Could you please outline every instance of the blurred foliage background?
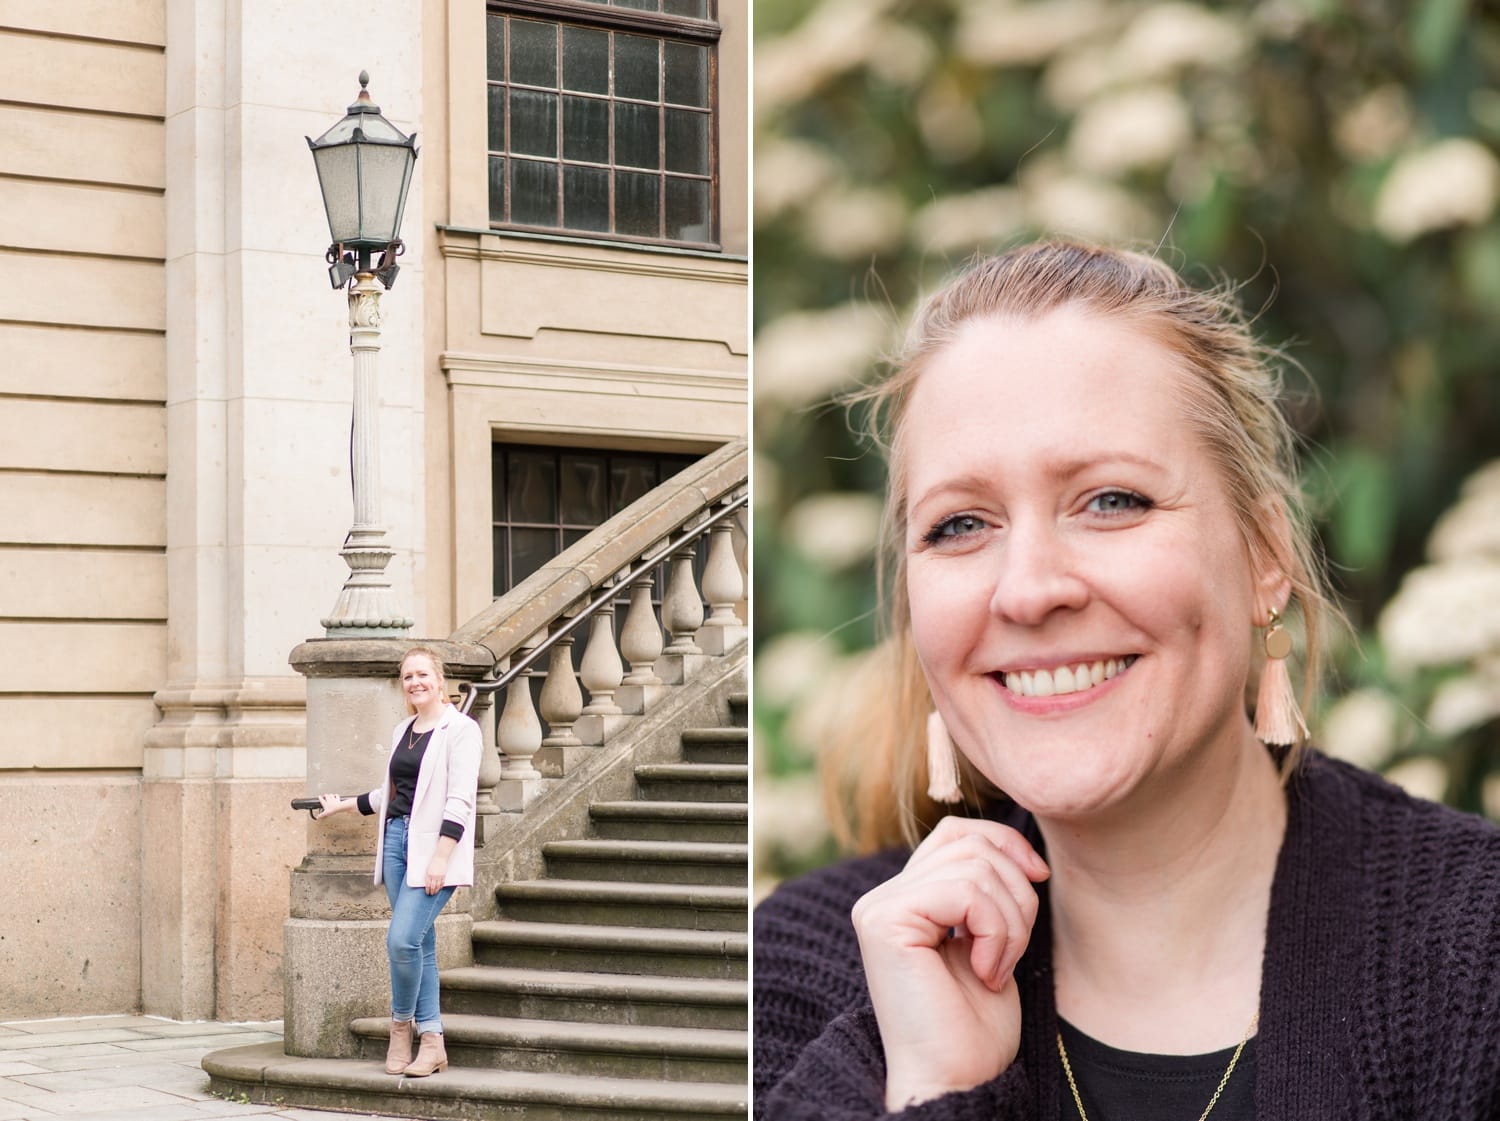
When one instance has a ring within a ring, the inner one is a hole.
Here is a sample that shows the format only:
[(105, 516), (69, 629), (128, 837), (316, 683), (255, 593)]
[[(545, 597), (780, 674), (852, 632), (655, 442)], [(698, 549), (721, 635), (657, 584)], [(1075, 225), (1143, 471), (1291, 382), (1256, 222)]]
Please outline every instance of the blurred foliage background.
[(760, 885), (832, 857), (815, 775), (817, 709), (875, 637), (874, 553), (884, 469), (830, 399), (878, 367), (917, 299), (971, 256), (1049, 232), (1156, 247), (1196, 282), (1238, 281), (1264, 341), (1287, 348), (1293, 421), (1305, 438), (1305, 488), (1358, 637), (1337, 652), (1338, 680), (1314, 724), (1324, 748), (1385, 772), (1419, 793), (1500, 818), (1500, 470), (1500, 448), (1500, 15), (1462, 0), (1276, 0), (1227, 6), (1099, 0), (826, 0), (755, 0), (755, 613), (756, 861)]

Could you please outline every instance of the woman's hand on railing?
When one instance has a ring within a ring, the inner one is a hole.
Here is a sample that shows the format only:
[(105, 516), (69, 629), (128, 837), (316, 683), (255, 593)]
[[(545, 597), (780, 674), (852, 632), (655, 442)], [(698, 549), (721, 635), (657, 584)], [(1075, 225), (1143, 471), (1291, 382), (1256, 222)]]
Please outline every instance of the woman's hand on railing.
[(315, 822), (332, 814), (357, 810), (357, 798), (340, 796), (336, 794), (324, 794), (314, 798), (308, 797), (293, 799), (290, 806), (295, 810), (306, 810)]

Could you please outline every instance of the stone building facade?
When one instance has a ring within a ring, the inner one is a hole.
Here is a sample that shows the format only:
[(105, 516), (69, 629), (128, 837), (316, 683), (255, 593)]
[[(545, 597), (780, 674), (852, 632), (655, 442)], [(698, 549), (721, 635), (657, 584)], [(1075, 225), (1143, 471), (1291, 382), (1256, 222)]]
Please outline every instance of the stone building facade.
[(347, 301), (325, 279), (327, 231), (306, 143), (340, 118), (366, 68), (374, 101), (421, 146), (405, 218), (400, 280), (384, 297), (379, 407), (381, 506), (394, 554), (388, 573), (420, 636), (444, 637), (588, 522), (579, 505), (609, 507), (684, 462), (746, 432), (749, 15), (744, 0), (659, 0), (657, 13), (603, 0), (373, 0), (359, 8), (269, 0), (226, 6), (171, 0), (0, 1), (0, 262), (8, 277), (0, 314), (0, 626), (13, 662), (0, 687), (0, 811), (11, 824), (0, 841), (0, 1019), (137, 1010), (183, 1019), (277, 1017), (288, 874), (305, 852), (307, 820), (287, 806), (305, 787), (305, 685), (286, 660), (299, 641), (318, 636), (347, 571), (337, 551), (351, 520)]

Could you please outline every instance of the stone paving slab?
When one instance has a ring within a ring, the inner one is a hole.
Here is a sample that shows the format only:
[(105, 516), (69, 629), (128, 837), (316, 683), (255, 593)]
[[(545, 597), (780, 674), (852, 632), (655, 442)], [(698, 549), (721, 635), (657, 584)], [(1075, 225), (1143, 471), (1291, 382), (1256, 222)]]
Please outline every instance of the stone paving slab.
[(279, 1042), (282, 1038), (280, 1022), (248, 1024), (184, 1023), (144, 1016), (111, 1016), (0, 1023), (0, 1121), (209, 1121), (214, 1118), (256, 1118), (269, 1121), (342, 1121), (374, 1115), (291, 1108), (219, 1099), (208, 1094), (208, 1077), (199, 1064), (205, 1054), (228, 1047)]

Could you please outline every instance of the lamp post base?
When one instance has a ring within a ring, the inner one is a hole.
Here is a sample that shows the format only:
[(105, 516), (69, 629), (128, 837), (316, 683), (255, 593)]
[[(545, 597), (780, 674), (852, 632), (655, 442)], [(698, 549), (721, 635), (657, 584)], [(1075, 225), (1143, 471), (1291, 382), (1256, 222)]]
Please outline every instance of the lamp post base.
[(384, 571), (395, 551), (383, 544), (384, 530), (378, 527), (356, 527), (341, 552), (351, 572), (342, 588), (330, 615), (320, 620), (329, 638), (403, 637), (414, 625), (414, 620), (404, 614)]

